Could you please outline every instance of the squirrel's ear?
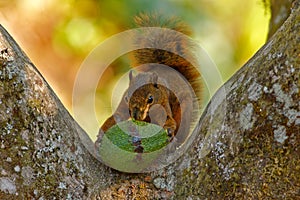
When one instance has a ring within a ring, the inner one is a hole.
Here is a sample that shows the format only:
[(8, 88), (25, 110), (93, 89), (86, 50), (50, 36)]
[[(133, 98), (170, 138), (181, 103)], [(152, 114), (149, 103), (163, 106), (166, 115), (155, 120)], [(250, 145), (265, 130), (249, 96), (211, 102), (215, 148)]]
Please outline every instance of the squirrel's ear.
[(154, 85), (156, 87), (157, 87), (158, 81), (158, 77), (157, 73), (154, 72), (153, 74), (152, 72), (151, 81)]
[(130, 70), (129, 75), (129, 80), (130, 82), (133, 78), (133, 72), (134, 71)]
[(124, 96), (125, 103), (126, 102), (128, 105), (129, 99), (127, 95), (126, 93)]

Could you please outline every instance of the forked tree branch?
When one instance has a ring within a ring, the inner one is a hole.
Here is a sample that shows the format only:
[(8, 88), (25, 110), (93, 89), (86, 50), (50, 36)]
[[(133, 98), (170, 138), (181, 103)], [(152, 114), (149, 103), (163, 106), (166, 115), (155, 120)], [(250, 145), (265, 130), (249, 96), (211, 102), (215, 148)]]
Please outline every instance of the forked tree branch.
[(292, 199), (300, 196), (300, 83), (300, 7), (298, 2), (293, 4), (290, 16), (268, 42), (217, 92), (206, 109), (199, 123), (199, 136), (192, 147), (174, 163), (163, 169), (148, 174), (125, 174), (106, 167), (93, 157), (82, 143), (81, 137), (93, 148), (93, 144), (86, 134), (72, 118), (42, 76), (9, 34), (1, 26), (0, 45), (1, 53), (0, 64), (0, 199), (148, 199), (246, 199), (272, 198), (277, 199)]

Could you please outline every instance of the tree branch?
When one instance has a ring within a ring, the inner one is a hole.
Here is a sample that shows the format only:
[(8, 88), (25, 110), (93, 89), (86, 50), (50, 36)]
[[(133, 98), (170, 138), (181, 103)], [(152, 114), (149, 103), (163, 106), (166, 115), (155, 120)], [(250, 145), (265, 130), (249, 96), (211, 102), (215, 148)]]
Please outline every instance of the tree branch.
[[(166, 198), (183, 199), (191, 198), (210, 199), (230, 198), (241, 199), (247, 198), (254, 199), (262, 198), (289, 199), (299, 197), (300, 181), (300, 107), (299, 103), (300, 89), (300, 8), (299, 3), (294, 3), (291, 15), (262, 49), (225, 84), (215, 95), (206, 109), (199, 123), (199, 136), (192, 147), (178, 160), (166, 168), (147, 174), (125, 174), (111, 169), (98, 162), (91, 153), (93, 148), (92, 141), (71, 117), (42, 76), (4, 28), (0, 28), (0, 100), (0, 199), (56, 199), (162, 199)], [(86, 149), (82, 141), (89, 144), (90, 149)]]

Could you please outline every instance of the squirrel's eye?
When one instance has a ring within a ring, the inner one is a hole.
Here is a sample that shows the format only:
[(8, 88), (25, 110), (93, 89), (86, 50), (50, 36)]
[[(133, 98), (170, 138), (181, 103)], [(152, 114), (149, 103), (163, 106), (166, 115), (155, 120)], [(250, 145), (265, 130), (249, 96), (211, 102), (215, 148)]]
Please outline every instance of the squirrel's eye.
[(147, 102), (148, 104), (152, 104), (153, 102), (153, 96), (151, 94), (148, 98)]

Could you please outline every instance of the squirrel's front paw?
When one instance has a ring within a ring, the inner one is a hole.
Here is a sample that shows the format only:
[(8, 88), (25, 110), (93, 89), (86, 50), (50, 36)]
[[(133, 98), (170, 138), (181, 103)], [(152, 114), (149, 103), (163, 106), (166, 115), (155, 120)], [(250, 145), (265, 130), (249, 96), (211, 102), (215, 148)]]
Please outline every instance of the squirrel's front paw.
[(166, 128), (168, 136), (170, 137), (174, 137), (175, 133), (175, 130), (172, 128)]
[(171, 128), (167, 128), (166, 130), (169, 138), (168, 141), (171, 142), (174, 138), (175, 134), (175, 130)]
[(170, 142), (174, 139), (175, 135), (175, 131), (176, 127), (172, 126), (174, 127), (166, 126), (165, 124), (164, 129), (166, 130), (169, 137), (169, 142)]
[(175, 135), (176, 125), (176, 124), (172, 122), (172, 123), (167, 121), (164, 126), (164, 128), (167, 132), (168, 136), (170, 137), (170, 141), (172, 141)]

